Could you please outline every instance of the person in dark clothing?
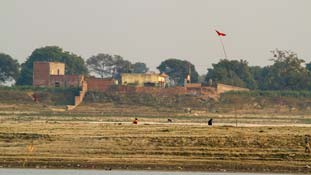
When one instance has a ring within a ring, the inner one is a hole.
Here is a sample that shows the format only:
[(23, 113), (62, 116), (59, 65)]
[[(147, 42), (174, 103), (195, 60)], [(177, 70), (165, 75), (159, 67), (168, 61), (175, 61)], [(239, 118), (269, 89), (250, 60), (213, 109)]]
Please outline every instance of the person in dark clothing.
[(212, 126), (213, 124), (213, 120), (212, 117), (209, 121), (208, 119), (208, 125)]

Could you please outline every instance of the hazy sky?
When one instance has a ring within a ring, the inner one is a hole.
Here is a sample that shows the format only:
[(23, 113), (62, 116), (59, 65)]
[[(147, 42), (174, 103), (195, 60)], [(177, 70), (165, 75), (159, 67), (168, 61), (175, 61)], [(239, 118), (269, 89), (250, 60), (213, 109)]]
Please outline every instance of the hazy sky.
[(35, 48), (51, 45), (57, 45), (68, 51), (81, 55), (85, 59), (98, 53), (118, 54), (131, 61), (141, 61), (147, 63), (150, 68), (155, 69), (164, 59), (171, 58), (185, 59), (195, 64), (199, 73), (206, 73), (206, 68), (219, 61), (224, 56), (220, 42), (214, 30), (218, 29), (228, 35), (223, 39), (229, 59), (247, 59), (251, 65), (263, 65), (272, 64), (268, 59), (272, 57), (269, 51), (276, 48), (287, 49), (297, 52), (300, 58), (311, 61), (311, 0), (0, 0), (0, 51), (9, 54), (23, 63)]

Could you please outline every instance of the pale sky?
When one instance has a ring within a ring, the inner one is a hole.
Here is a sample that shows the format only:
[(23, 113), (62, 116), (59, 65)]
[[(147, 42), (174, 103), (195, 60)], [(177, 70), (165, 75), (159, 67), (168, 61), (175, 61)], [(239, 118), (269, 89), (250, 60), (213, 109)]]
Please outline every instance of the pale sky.
[(140, 61), (145, 62), (153, 71), (164, 60), (168, 58), (176, 58), (188, 60), (195, 64), (200, 74), (206, 73), (206, 69), (224, 57), (220, 41), (214, 30), (219, 30), (227, 34), (223, 39), (229, 59), (246, 59), (252, 65), (267, 65), (272, 63), (268, 59), (272, 57), (269, 51), (277, 48), (295, 51), (299, 57), (309, 62), (311, 61), (311, 0), (0, 0), (0, 51), (8, 54), (23, 63), (35, 48), (51, 45), (57, 45), (68, 51), (75, 53), (86, 59), (99, 53), (118, 54), (133, 62)]

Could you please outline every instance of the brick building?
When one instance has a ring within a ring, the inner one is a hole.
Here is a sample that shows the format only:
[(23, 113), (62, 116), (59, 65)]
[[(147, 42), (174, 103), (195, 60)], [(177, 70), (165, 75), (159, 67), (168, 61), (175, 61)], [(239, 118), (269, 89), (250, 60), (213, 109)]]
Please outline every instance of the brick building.
[(34, 62), (33, 69), (33, 86), (38, 87), (81, 87), (84, 80), (84, 76), (82, 75), (65, 75), (65, 65), (64, 63), (56, 62)]
[(65, 75), (65, 65), (64, 63), (56, 62), (45, 62), (41, 61), (39, 62), (34, 62), (33, 69), (33, 86), (38, 87), (82, 87), (83, 83), (87, 83), (87, 89), (91, 91), (104, 91), (108, 90), (111, 86), (117, 84), (115, 80), (112, 78), (100, 78), (88, 77), (86, 78), (82, 75)]

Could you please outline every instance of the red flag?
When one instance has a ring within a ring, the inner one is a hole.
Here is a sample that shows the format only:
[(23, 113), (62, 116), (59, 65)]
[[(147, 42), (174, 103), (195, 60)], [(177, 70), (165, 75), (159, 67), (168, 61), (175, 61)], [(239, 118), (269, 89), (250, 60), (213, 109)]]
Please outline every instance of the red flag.
[(215, 30), (219, 37), (220, 36), (226, 36), (226, 34), (218, 31), (216, 30)]

